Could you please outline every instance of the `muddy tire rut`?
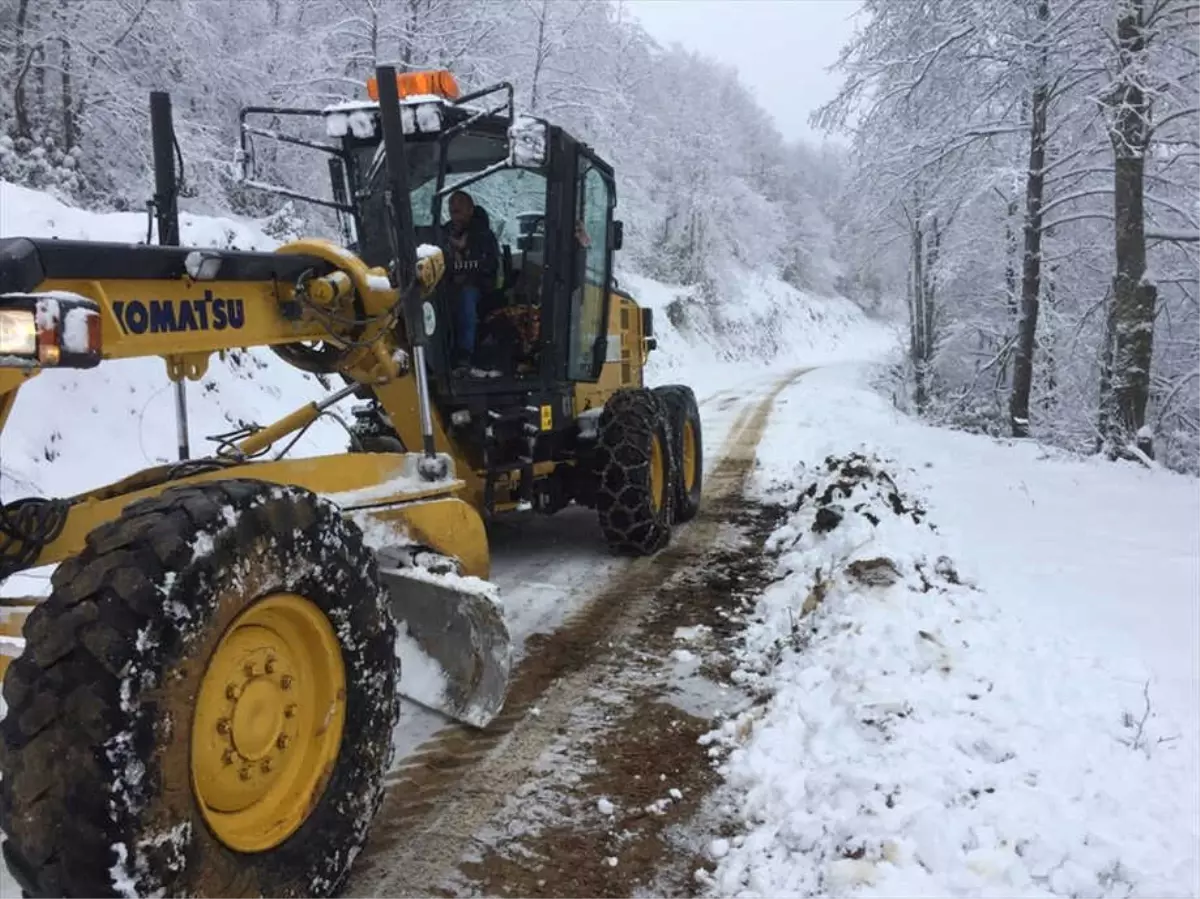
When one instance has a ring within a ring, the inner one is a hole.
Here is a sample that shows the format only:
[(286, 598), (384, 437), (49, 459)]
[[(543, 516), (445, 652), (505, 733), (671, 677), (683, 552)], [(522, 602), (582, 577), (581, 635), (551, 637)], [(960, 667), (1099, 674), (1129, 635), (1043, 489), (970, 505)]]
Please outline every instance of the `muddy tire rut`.
[[(710, 719), (693, 715), (673, 692), (667, 672), (682, 658), (691, 662), (692, 679), (707, 685), (727, 674), (720, 648), (737, 634), (740, 611), (766, 582), (762, 545), (781, 512), (747, 503), (742, 494), (777, 394), (802, 374), (798, 371), (780, 380), (761, 400), (742, 411), (730, 432), (718, 462), (708, 472), (703, 509), (659, 555), (632, 561), (553, 634), (532, 636), (514, 676), (506, 708), (485, 731), (449, 725), (403, 760), (391, 774), (387, 796), (345, 895), (627, 896), (636, 891), (688, 895), (694, 869), (703, 863), (668, 845), (671, 830), (690, 817), (715, 779), (706, 751), (696, 740), (711, 727)], [(676, 637), (679, 627), (700, 635), (706, 651), (693, 654)]]

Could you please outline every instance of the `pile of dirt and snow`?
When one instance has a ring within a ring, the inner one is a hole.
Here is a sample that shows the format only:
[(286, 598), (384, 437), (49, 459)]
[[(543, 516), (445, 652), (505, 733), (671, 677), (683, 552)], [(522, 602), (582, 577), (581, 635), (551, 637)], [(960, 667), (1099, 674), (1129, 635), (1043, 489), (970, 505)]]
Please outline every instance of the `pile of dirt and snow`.
[[(697, 877), (707, 895), (739, 896), (888, 895), (1196, 895), (1198, 829), (1197, 722), (1194, 673), (1188, 698), (1179, 679), (1196, 662), (1196, 484), (1173, 475), (1050, 457), (1030, 445), (1005, 446), (985, 438), (935, 431), (896, 414), (845, 370), (815, 374), (784, 395), (760, 455), (759, 495), (788, 505), (791, 514), (769, 540), (780, 579), (761, 594), (732, 676), (760, 703), (704, 737), (724, 777), (712, 805), (723, 810), (725, 826)], [(1114, 600), (1106, 593), (1125, 586), (1125, 565), (1142, 573), (1142, 584)], [(1129, 532), (1153, 513), (1160, 519), (1153, 541)], [(1119, 610), (1165, 619), (1131, 631)], [(1123, 528), (1096, 512), (1122, 499)], [(1173, 643), (1146, 637), (1166, 625), (1180, 630)], [(1140, 483), (1140, 497), (1123, 492), (1128, 480)], [(821, 451), (836, 443), (843, 450), (823, 460)], [(989, 547), (976, 542), (982, 530), (994, 536)]]

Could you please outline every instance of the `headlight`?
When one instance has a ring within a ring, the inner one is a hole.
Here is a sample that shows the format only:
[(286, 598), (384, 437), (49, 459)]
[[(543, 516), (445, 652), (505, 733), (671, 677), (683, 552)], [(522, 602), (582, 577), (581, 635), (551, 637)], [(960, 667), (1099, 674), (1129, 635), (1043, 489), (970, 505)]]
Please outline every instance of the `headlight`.
[(77, 368), (90, 368), (100, 363), (102, 330), (98, 304), (86, 297), (63, 291), (54, 291), (46, 293), (23, 294), (11, 293), (0, 295), (0, 367), (30, 368), (55, 366)]
[(0, 355), (34, 357), (37, 352), (37, 328), (33, 311), (14, 309), (0, 309)]

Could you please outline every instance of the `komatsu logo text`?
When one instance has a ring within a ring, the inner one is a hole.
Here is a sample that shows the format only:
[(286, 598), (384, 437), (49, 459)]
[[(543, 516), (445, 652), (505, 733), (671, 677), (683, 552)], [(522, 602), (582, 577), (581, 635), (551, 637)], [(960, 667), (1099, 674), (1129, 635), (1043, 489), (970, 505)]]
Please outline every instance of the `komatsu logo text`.
[(244, 300), (240, 298), (222, 298), (213, 296), (212, 291), (206, 290), (203, 299), (133, 301), (114, 301), (112, 307), (122, 331), (127, 334), (166, 333), (233, 329), (239, 331), (245, 324)]

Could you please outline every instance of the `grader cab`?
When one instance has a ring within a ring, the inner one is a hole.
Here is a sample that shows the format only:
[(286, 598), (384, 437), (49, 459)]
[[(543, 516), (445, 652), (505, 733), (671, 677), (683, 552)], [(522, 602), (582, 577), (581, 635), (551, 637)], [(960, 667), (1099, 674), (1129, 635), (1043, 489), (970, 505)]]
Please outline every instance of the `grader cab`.
[[(650, 315), (614, 285), (613, 256), (622, 239), (612, 170), (595, 152), (549, 122), (514, 115), (510, 84), (462, 96), (448, 72), (400, 74), (381, 66), (368, 84), (369, 99), (317, 110), (254, 107), (241, 112), (245, 184), (335, 209), (344, 240), (303, 239), (266, 254), (179, 246), (174, 136), (168, 96), (152, 95), (158, 246), (0, 238), (0, 428), (7, 422), (25, 380), (56, 368), (90, 369), (108, 359), (160, 356), (177, 385), (180, 458), (73, 497), (16, 499), (0, 506), (0, 580), (33, 568), (54, 567), (48, 597), (0, 601), (0, 657), (6, 713), (0, 724), (0, 827), (7, 867), (28, 895), (330, 895), (342, 887), (382, 799), (401, 700), (413, 700), (472, 727), (485, 727), (503, 707), (512, 661), (502, 599), (490, 581), (486, 520), (527, 509), (551, 514), (572, 503), (595, 508), (603, 536), (618, 553), (654, 554), (700, 506), (703, 446), (695, 397), (685, 386), (646, 387), (642, 368), (654, 343)], [(289, 364), (345, 382), (327, 397), (192, 459), (182, 383), (202, 377), (214, 351), (265, 345)], [(462, 314), (459, 245), (443, 221), (446, 199), (459, 190), (486, 211), (500, 253), (477, 314), (477, 357), (464, 373), (455, 363), (457, 313)], [(328, 155), (331, 194), (313, 197), (261, 179), (255, 148), (278, 139)], [(347, 453), (290, 459), (281, 443), (351, 396), (359, 399)], [(325, 139), (280, 131), (288, 117), (321, 122)]]

